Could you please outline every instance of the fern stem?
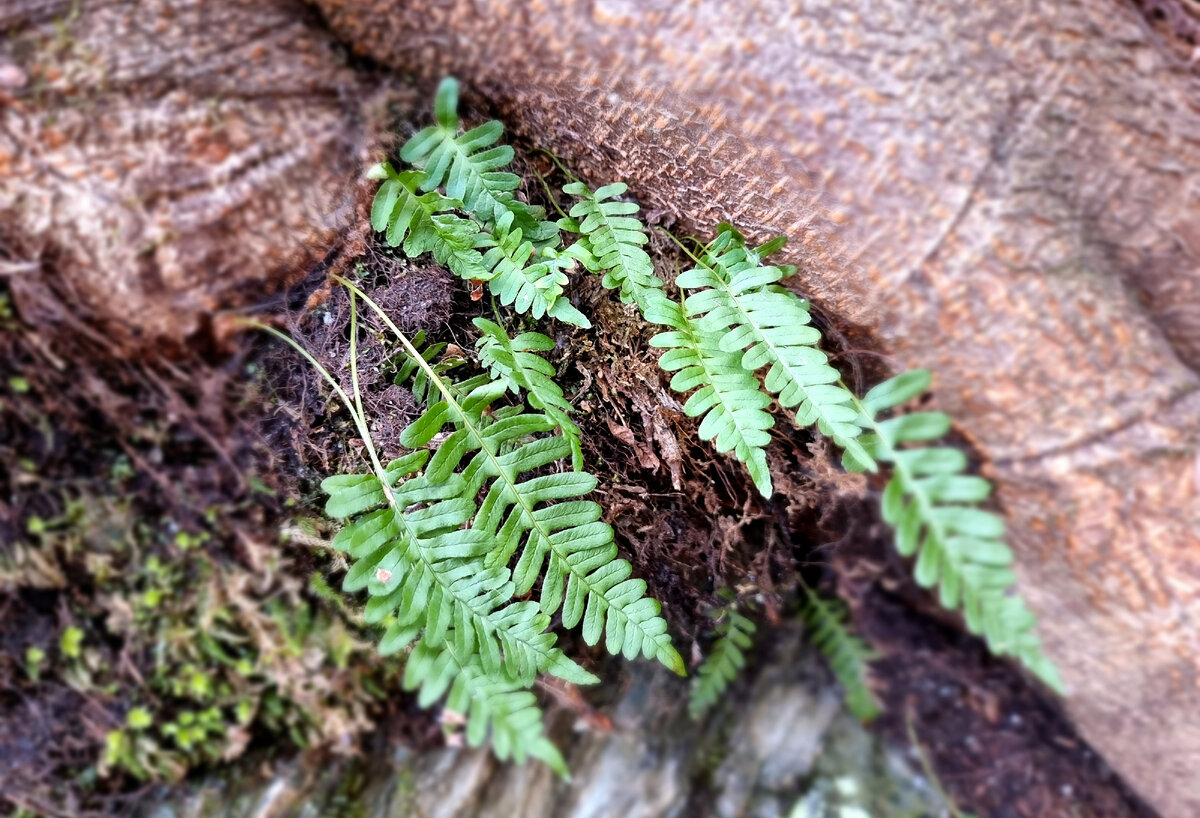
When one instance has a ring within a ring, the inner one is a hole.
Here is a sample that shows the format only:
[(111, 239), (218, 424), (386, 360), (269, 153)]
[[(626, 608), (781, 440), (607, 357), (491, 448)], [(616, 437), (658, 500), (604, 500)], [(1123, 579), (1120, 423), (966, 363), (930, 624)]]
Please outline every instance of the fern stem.
[(357, 410), (356, 419), (362, 419), (359, 430), (373, 468), (382, 486), (384, 495), (390, 507), (396, 508), (396, 501), (385, 471), (366, 423), (359, 385), (357, 361), (357, 305), (353, 291), (350, 295), (350, 346), (349, 353), (353, 396)]
[(388, 484), (385, 471), (375, 452), (369, 430), (364, 415), (360, 414), (360, 408), (356, 408), (356, 404), (327, 369), (306, 349), (293, 338), (275, 328), (254, 319), (241, 318), (238, 322), (245, 326), (263, 331), (285, 342), (299, 353), (327, 382), (339, 397), (350, 414), (370, 456), (371, 464), (376, 476), (384, 488), (384, 493), (390, 505), (395, 506), (395, 500), (391, 488)]
[(564, 211), (557, 201), (551, 187), (543, 175), (535, 169), (534, 173), (542, 185), (546, 192), (548, 199), (555, 210), (563, 219), (569, 218), (568, 214)]
[(437, 387), (450, 407), (463, 422), (465, 427), (479, 445), (479, 450), (486, 454), (498, 479), (503, 480), (526, 521), (530, 530), (536, 533), (554, 557), (575, 580), (587, 590), (587, 596), (595, 596), (606, 603), (608, 615), (621, 617), (627, 627), (632, 626), (646, 638), (655, 638), (641, 627), (641, 623), (633, 621), (620, 605), (614, 605), (607, 592), (588, 580), (588, 574), (575, 570), (567, 556), (554, 541), (551, 532), (537, 516), (512, 476), (500, 463), (497, 454), (469, 418), (452, 393), (408, 340), (382, 308), (350, 281), (340, 276), (334, 276), (334, 280), (354, 291), (371, 307), (397, 337), (410, 355)]
[(559, 170), (573, 182), (581, 182), (581, 180), (573, 174), (559, 158), (552, 152), (544, 148), (537, 148), (538, 151), (546, 155), (557, 166)]

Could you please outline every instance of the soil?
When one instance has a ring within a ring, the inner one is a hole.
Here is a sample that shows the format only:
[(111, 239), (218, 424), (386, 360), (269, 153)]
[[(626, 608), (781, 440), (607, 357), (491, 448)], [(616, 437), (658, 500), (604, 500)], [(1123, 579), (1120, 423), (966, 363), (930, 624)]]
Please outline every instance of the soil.
[[(864, 495), (878, 488), (841, 472), (825, 441), (793, 429), (779, 428), (770, 454), (778, 492), (772, 501), (761, 500), (738, 463), (711, 451), (666, 385), (645, 331), (596, 281), (584, 280), (571, 295), (597, 327), (585, 332), (559, 324), (552, 359), (584, 434), (586, 460), (602, 480), (596, 496), (617, 531), (619, 547), (662, 604), (682, 652), (702, 641), (718, 588), (761, 594), (768, 623), (791, 615), (798, 577), (837, 588), (852, 604), (857, 628), (882, 653), (872, 671), (887, 712), (877, 727), (898, 742), (908, 742), (909, 725), (959, 807), (989, 818), (1143, 818), (1151, 815), (1075, 734), (1050, 697), (953, 626), (909, 581)], [(311, 368), (294, 351), (254, 333), (238, 337), (224, 350), (214, 335), (187, 349), (131, 360), (111, 346), (45, 277), (23, 283), (0, 339), (0, 362), (30, 382), (22, 394), (7, 394), (0, 422), (0, 534), (6, 544), (17, 541), (33, 517), (54, 518), (72, 493), (118, 491), (132, 498), (140, 516), (172, 519), (185, 528), (210, 507), (236, 509), (206, 551), (212, 559), (251, 569), (237, 534), (269, 537), (290, 516), (285, 497), (315, 508), (320, 476), (358, 466), (361, 444)], [(87, 589), (67, 580), (40, 590), (0, 584), (0, 805), (35, 805), (53, 798), (55, 814), (115, 813), (140, 789), (131, 779), (83, 787), (70, 779), (94, 758), (108, 728), (128, 708), (117, 697), (96, 709), (58, 679), (31, 686), (20, 668), (27, 647), (51, 649), (68, 610), (95, 605)], [(471, 349), (470, 318), (492, 310), (439, 268), (398, 259), (388, 249), (369, 244), (362, 255), (339, 263), (410, 332), (426, 329), (431, 339)], [(283, 298), (275, 319), (343, 380), (349, 354), (347, 297), (327, 284), (323, 267)], [(386, 456), (398, 453), (397, 434), (418, 411), (413, 395), (389, 377), (396, 352), (370, 333), (358, 352), (373, 433)], [(853, 382), (874, 381), (880, 374), (867, 337), (825, 319), (824, 328), (845, 343), (837, 359)], [(418, 744), (437, 734), (432, 715), (394, 703), (383, 728)], [(666, 279), (684, 262), (678, 250), (656, 230), (650, 249)], [(548, 160), (520, 167), (525, 177), (553, 175)], [(573, 643), (568, 652), (599, 664), (600, 653)], [(323, 569), (302, 548), (295, 570)], [(113, 481), (116, 462), (129, 463), (131, 475)], [(136, 656), (129, 679), (149, 671)], [(254, 498), (249, 474), (267, 488)]]

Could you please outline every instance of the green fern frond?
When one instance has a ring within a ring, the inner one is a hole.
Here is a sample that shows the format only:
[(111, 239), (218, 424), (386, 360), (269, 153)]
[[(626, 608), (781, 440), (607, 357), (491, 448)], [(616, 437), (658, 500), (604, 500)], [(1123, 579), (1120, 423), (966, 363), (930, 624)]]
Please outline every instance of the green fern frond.
[(503, 132), (503, 125), (494, 119), (461, 135), (458, 113), (458, 81), (448, 77), (440, 83), (435, 99), (435, 124), (418, 132), (401, 148), (400, 158), (425, 172), (420, 188), (430, 192), (445, 184), (446, 195), (462, 202), (462, 206), (488, 227), (496, 225), (505, 214), (511, 214), (514, 229), (520, 229), (529, 240), (537, 242), (557, 240), (558, 225), (544, 220), (545, 211), (516, 199), (513, 193), (520, 185), (520, 177), (503, 169), (511, 163), (514, 153), (510, 146), (497, 144)]
[(664, 371), (675, 372), (670, 387), (681, 394), (700, 387), (685, 403), (684, 410), (689, 417), (704, 416), (698, 431), (702, 439), (714, 440), (718, 452), (733, 452), (746, 466), (756, 486), (765, 498), (774, 493), (765, 451), (775, 419), (766, 411), (772, 402), (752, 374), (742, 367), (740, 353), (720, 349), (720, 335), (702, 332), (695, 322), (688, 318), (683, 307), (664, 298), (659, 304), (653, 304), (647, 320), (671, 327), (670, 331), (654, 335), (649, 344), (669, 350), (660, 357), (659, 364)]
[(699, 667), (692, 681), (689, 699), (689, 714), (696, 720), (720, 698), (746, 664), (745, 653), (752, 647), (756, 626), (754, 622), (737, 611), (736, 605), (732, 603), (713, 612), (712, 616), (718, 620), (715, 628), (716, 638), (709, 653)]
[[(513, 572), (515, 596), (530, 592), (545, 565), (539, 605), (548, 616), (562, 608), (562, 622), (568, 629), (582, 623), (585, 643), (595, 646), (603, 636), (608, 652), (633, 658), (639, 653), (683, 674), (683, 661), (671, 644), (658, 602), (646, 595), (646, 582), (631, 577), (631, 564), (618, 557), (611, 527), (600, 521), (603, 512), (597, 503), (578, 499), (595, 489), (596, 478), (582, 471), (544, 473), (572, 453), (570, 441), (563, 437), (536, 437), (558, 425), (544, 413), (519, 411), (488, 423), (484, 419), (494, 402), (508, 390), (504, 381), (483, 383), (461, 399), (429, 370), (430, 377), (440, 389), (442, 400), (432, 405), (400, 435), (400, 444), (418, 451), (439, 437), (438, 447), (425, 468), (424, 479), (439, 486), (461, 477), (460, 498), (473, 505), (481, 491), (484, 495), (470, 528), (493, 538), (484, 565), (503, 566), (520, 552)], [(375, 310), (417, 360), (419, 355), (383, 310), (343, 280)], [(441, 435), (448, 424), (453, 430)]]
[[(460, 389), (465, 388), (468, 392), (481, 382), (474, 379), (458, 381), (445, 377), (449, 372), (465, 363), (462, 357), (442, 357), (448, 346), (445, 342), (426, 344), (426, 334), (423, 330), (418, 332), (411, 338), (411, 343), (423, 360), (434, 373), (445, 381)], [(399, 355), (399, 365), (393, 381), (396, 385), (408, 385), (418, 406), (428, 404), (431, 391), (435, 389), (424, 368), (419, 366), (409, 353), (402, 351)]]
[(486, 672), (505, 675), (528, 686), (539, 671), (560, 674), (578, 684), (594, 678), (554, 648), (555, 636), (547, 631), (551, 620), (532, 603), (509, 603), (513, 585), (508, 567), (484, 565), (492, 540), (485, 533), (464, 527), (474, 512), (473, 503), (461, 497), (461, 477), (435, 483), (417, 472), (426, 465), (430, 453), (418, 450), (389, 464), (385, 470), (387, 489), (375, 474), (337, 475), (324, 480), (321, 487), (329, 496), (325, 513), (337, 519), (354, 518), (334, 537), (333, 546), (355, 560), (342, 586), (348, 593), (366, 588), (370, 596), (364, 613), (367, 623), (390, 622), (379, 647), (385, 655), (403, 650), (420, 635), (431, 646), (441, 646), (452, 628), (461, 655), (479, 654)]
[(389, 163), (382, 163), (371, 170), (370, 177), (383, 179), (372, 206), (371, 223), (374, 230), (385, 233), (385, 239), (391, 247), (402, 247), (407, 256), (414, 258), (426, 252), (431, 252), (436, 260), (462, 279), (488, 280), (492, 275), (490, 268), (484, 266), (482, 250), (495, 246), (495, 241), (472, 220), (460, 217), (452, 211), (463, 206), (461, 201), (443, 196), (435, 191), (419, 194), (418, 189), (425, 176), (418, 171), (396, 172)]
[(550, 248), (537, 249), (532, 241), (525, 238), (521, 228), (515, 227), (512, 215), (505, 212), (496, 223), (495, 245), (483, 256), (482, 263), (489, 271), (488, 278), (490, 291), (506, 306), (511, 306), (519, 313), (531, 313), (536, 320), (547, 315), (586, 329), (591, 327), (591, 322), (562, 295), (568, 279), (566, 272), (577, 264), (578, 258), (571, 249), (558, 254)]
[(511, 759), (522, 764), (528, 757), (540, 759), (563, 778), (569, 777), (565, 761), (556, 747), (544, 734), (542, 713), (533, 694), (521, 683), (485, 669), (479, 655), (459, 650), (456, 634), (452, 634), (439, 645), (424, 639), (413, 648), (406, 665), (403, 686), (408, 691), (418, 691), (418, 705), (428, 707), (446, 695), (445, 710), (459, 715), (466, 720), (466, 736), (469, 746), (478, 747), (489, 738), (494, 753), (501, 761)]
[(574, 182), (562, 188), (565, 193), (582, 198), (569, 211), (570, 220), (564, 223), (567, 229), (581, 233), (590, 257), (587, 266), (594, 272), (603, 272), (602, 284), (609, 289), (618, 289), (621, 302), (636, 304), (643, 314), (648, 316), (655, 305), (667, 300), (662, 291), (663, 282), (655, 273), (652, 260), (642, 247), (649, 242), (641, 221), (633, 216), (640, 211), (636, 203), (616, 201), (615, 197), (625, 194), (628, 186), (623, 183), (606, 185), (593, 192), (583, 182)]
[(704, 334), (717, 336), (720, 351), (740, 354), (741, 366), (750, 373), (768, 366), (764, 384), (769, 392), (776, 394), (782, 407), (795, 409), (797, 426), (806, 427), (815, 423), (818, 429), (862, 463), (870, 465), (872, 460), (856, 439), (860, 433), (853, 395), (838, 383), (840, 376), (816, 344), (822, 339), (819, 331), (809, 325), (811, 319), (805, 302), (777, 283), (794, 270), (778, 266), (762, 266), (762, 258), (782, 245), (778, 240), (756, 251), (747, 248), (743, 237), (727, 225), (722, 225), (716, 239), (706, 248), (698, 266), (681, 274), (676, 281), (680, 288), (693, 291), (687, 297), (687, 314), (698, 317), (698, 325)]
[(866, 679), (868, 662), (876, 656), (867, 645), (850, 631), (846, 623), (847, 617), (844, 605), (839, 601), (824, 599), (806, 585), (801, 585), (805, 600), (801, 610), (801, 618), (807, 626), (813, 644), (827, 660), (835, 677), (842, 686), (846, 705), (851, 714), (862, 721), (868, 722), (879, 716), (880, 709)]
[[(1014, 591), (1013, 554), (1002, 540), (1005, 528), (1002, 518), (977, 506), (989, 497), (992, 484), (982, 477), (965, 474), (968, 459), (961, 451), (948, 447), (924, 445), (945, 435), (951, 427), (950, 417), (940, 412), (916, 412), (879, 420), (878, 415), (926, 392), (932, 378), (927, 370), (914, 370), (895, 377), (871, 389), (861, 402), (861, 424), (872, 432), (862, 440), (877, 460), (891, 464), (894, 473), (881, 497), (883, 519), (895, 529), (897, 550), (905, 557), (916, 557), (915, 579), (923, 588), (937, 587), (940, 604), (950, 610), (962, 609), (969, 631), (984, 637), (993, 653), (1013, 656), (1052, 689), (1062, 692), (1062, 681), (1035, 634), (1036, 617)], [(861, 470), (862, 462), (848, 452), (843, 461), (849, 470)]]
[(524, 332), (511, 339), (500, 325), (483, 318), (477, 318), (472, 322), (483, 333), (476, 343), (481, 365), (488, 370), (493, 381), (503, 379), (511, 392), (525, 392), (531, 405), (541, 410), (556, 423), (571, 443), (573, 468), (578, 471), (583, 469), (581, 438), (581, 432), (568, 415), (574, 409), (553, 379), (555, 372), (554, 366), (534, 352), (554, 349), (554, 341), (539, 332)]

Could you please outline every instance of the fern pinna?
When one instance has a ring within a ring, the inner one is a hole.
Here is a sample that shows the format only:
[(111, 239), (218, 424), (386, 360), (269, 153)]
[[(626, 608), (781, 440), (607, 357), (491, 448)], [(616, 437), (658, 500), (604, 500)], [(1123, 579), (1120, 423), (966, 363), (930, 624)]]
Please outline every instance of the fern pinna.
[[(951, 447), (922, 445), (946, 435), (952, 425), (946, 413), (925, 411), (901, 414), (882, 420), (878, 416), (926, 392), (932, 379), (927, 370), (914, 370), (894, 377), (870, 390), (859, 404), (859, 423), (870, 432), (861, 441), (875, 460), (892, 465), (892, 476), (881, 497), (883, 519), (895, 530), (896, 549), (905, 557), (916, 557), (915, 579), (922, 587), (938, 589), (939, 600), (946, 609), (962, 609), (969, 630), (984, 637), (993, 653), (1013, 656), (1050, 687), (1061, 692), (1063, 687), (1056, 669), (1043, 652), (1034, 630), (1037, 621), (1020, 596), (1014, 594), (1013, 553), (1001, 540), (1005, 527), (1001, 517), (978, 507), (991, 493), (991, 483), (982, 477), (965, 474), (968, 458), (960, 451)], [(865, 463), (848, 451), (843, 458), (848, 471), (863, 471)]]
[(753, 646), (753, 637), (757, 629), (755, 623), (739, 611), (737, 601), (731, 598), (733, 592), (726, 591), (718, 594), (730, 600), (727, 604), (710, 612), (709, 616), (716, 620), (714, 641), (708, 654), (698, 668), (692, 679), (689, 698), (689, 713), (693, 719), (698, 719), (721, 697), (746, 664), (745, 653)]

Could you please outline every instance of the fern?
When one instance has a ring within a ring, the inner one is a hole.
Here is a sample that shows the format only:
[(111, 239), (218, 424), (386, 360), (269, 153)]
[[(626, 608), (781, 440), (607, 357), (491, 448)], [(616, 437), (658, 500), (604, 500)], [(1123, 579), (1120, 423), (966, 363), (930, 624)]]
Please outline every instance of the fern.
[(741, 353), (740, 364), (749, 373), (768, 366), (764, 384), (785, 408), (795, 408), (797, 426), (817, 425), (819, 430), (865, 465), (872, 466), (872, 460), (856, 439), (860, 433), (853, 395), (838, 383), (840, 376), (817, 346), (821, 333), (811, 326), (807, 304), (777, 283), (795, 269), (761, 264), (761, 259), (783, 244), (779, 239), (755, 251), (747, 248), (743, 237), (728, 225), (720, 226), (717, 238), (706, 248), (696, 267), (681, 274), (676, 281), (680, 288), (693, 291), (687, 297), (687, 316), (695, 316), (701, 333), (716, 337), (720, 351)]
[(495, 119), (459, 135), (460, 120), (457, 113), (458, 82), (449, 76), (439, 84), (434, 105), (436, 123), (418, 132), (401, 149), (399, 157), (425, 173), (420, 189), (431, 192), (444, 184), (448, 197), (462, 202), (462, 206), (488, 227), (496, 226), (507, 213), (513, 220), (513, 228), (521, 230), (528, 239), (539, 242), (557, 240), (558, 228), (553, 222), (544, 221), (545, 211), (516, 199), (512, 192), (520, 186), (520, 177), (503, 169), (511, 163), (515, 153), (509, 145), (497, 145), (504, 127)]
[(557, 748), (543, 733), (543, 716), (533, 693), (527, 690), (527, 685), (484, 668), (479, 654), (462, 651), (457, 647), (458, 640), (453, 635), (438, 646), (424, 639), (414, 647), (407, 661), (403, 685), (407, 691), (418, 690), (418, 704), (426, 708), (447, 694), (445, 709), (466, 718), (466, 736), (469, 746), (478, 747), (489, 737), (495, 755), (502, 761), (511, 758), (520, 764), (528, 757), (540, 759), (563, 778), (568, 777), (566, 763)]
[(384, 233), (389, 246), (402, 246), (407, 256), (415, 258), (425, 252), (432, 252), (436, 260), (462, 279), (489, 280), (494, 274), (491, 267), (485, 266), (481, 249), (494, 247), (495, 241), (473, 221), (461, 217), (451, 211), (462, 206), (460, 201), (445, 197), (435, 191), (422, 194), (417, 192), (424, 176), (418, 171), (397, 172), (389, 163), (380, 163), (368, 173), (369, 177), (383, 180), (372, 206), (371, 223), (374, 230)]
[[(1013, 553), (1002, 541), (1005, 527), (1002, 518), (977, 506), (989, 497), (992, 485), (985, 478), (964, 474), (968, 462), (963, 452), (949, 447), (921, 446), (948, 433), (951, 419), (942, 412), (914, 412), (879, 421), (878, 415), (926, 392), (932, 379), (928, 371), (915, 369), (877, 385), (860, 401), (860, 423), (871, 432), (862, 441), (876, 459), (892, 465), (893, 475), (883, 493), (881, 503), (884, 520), (895, 529), (897, 550), (905, 557), (917, 557), (914, 572), (917, 583), (926, 588), (937, 587), (940, 603), (949, 610), (962, 609), (969, 631), (984, 637), (993, 653), (1013, 656), (1055, 691), (1063, 691), (1056, 668), (1043, 653), (1035, 632), (1036, 617), (1014, 592)], [(849, 470), (861, 470), (864, 464), (848, 451), (843, 461)]]
[(754, 622), (739, 612), (734, 601), (710, 614), (718, 621), (715, 627), (716, 638), (709, 653), (701, 664), (692, 680), (689, 699), (689, 713), (693, 719), (697, 719), (722, 697), (728, 686), (745, 666), (745, 652), (752, 647), (756, 626)]
[(337, 475), (323, 481), (322, 488), (329, 496), (325, 513), (337, 519), (353, 518), (334, 539), (333, 547), (346, 552), (355, 560), (343, 583), (343, 591), (369, 590), (365, 622), (390, 621), (379, 648), (386, 655), (405, 648), (420, 635), (433, 648), (445, 644), (452, 625), (459, 655), (479, 654), (485, 672), (505, 675), (528, 686), (539, 672), (548, 672), (578, 684), (596, 680), (554, 647), (554, 635), (546, 632), (551, 620), (532, 603), (509, 603), (513, 585), (507, 566), (484, 566), (490, 540), (485, 533), (463, 527), (475, 509), (460, 497), (461, 479), (437, 483), (415, 473), (429, 461), (429, 452), (417, 451), (385, 466), (383, 482), (374, 474)]
[(765, 453), (774, 421), (767, 410), (772, 401), (761, 390), (754, 376), (742, 367), (739, 353), (720, 349), (720, 335), (703, 332), (687, 315), (684, 308), (665, 299), (653, 306), (647, 320), (671, 327), (670, 331), (658, 334), (651, 339), (651, 345), (669, 350), (660, 357), (659, 364), (664, 371), (676, 373), (671, 380), (671, 388), (681, 393), (700, 387), (685, 403), (684, 410), (689, 417), (704, 416), (698, 431), (702, 439), (714, 440), (718, 452), (733, 452), (746, 466), (756, 486), (765, 498), (774, 492)]
[(624, 182), (606, 185), (593, 192), (583, 182), (574, 182), (563, 187), (564, 193), (583, 198), (569, 210), (570, 219), (559, 222), (562, 227), (582, 234), (582, 241), (589, 254), (587, 265), (593, 272), (605, 272), (601, 282), (607, 289), (617, 289), (623, 303), (635, 303), (643, 314), (649, 316), (653, 308), (666, 299), (662, 292), (663, 282), (654, 272), (653, 262), (643, 248), (648, 240), (641, 222), (633, 216), (640, 210), (637, 204), (612, 200), (628, 191)]
[(578, 260), (571, 248), (560, 254), (547, 247), (539, 251), (532, 241), (525, 239), (521, 228), (513, 226), (513, 216), (505, 212), (496, 224), (496, 244), (483, 256), (482, 263), (488, 270), (489, 288), (505, 306), (512, 306), (519, 313), (530, 312), (536, 320), (547, 315), (585, 329), (591, 327), (590, 321), (564, 298), (560, 297), (568, 280), (566, 271), (575, 266)]
[(824, 599), (807, 586), (802, 584), (804, 599), (800, 615), (807, 627), (814, 646), (826, 659), (835, 677), (842, 686), (846, 705), (852, 715), (864, 722), (873, 721), (879, 714), (879, 707), (867, 682), (866, 676), (868, 663), (875, 656), (864, 642), (850, 632), (846, 624), (846, 610), (840, 602)]
[(554, 349), (554, 341), (539, 332), (524, 332), (511, 339), (501, 326), (484, 318), (477, 318), (472, 322), (483, 333), (476, 343), (480, 364), (488, 370), (493, 380), (503, 380), (512, 392), (525, 392), (531, 405), (541, 410), (556, 423), (571, 444), (573, 469), (582, 470), (581, 432), (568, 415), (574, 409), (552, 377), (555, 373), (554, 367), (534, 352)]
[[(483, 532), (490, 538), (485, 566), (504, 566), (520, 551), (513, 573), (516, 597), (529, 592), (546, 566), (539, 602), (541, 611), (548, 616), (562, 609), (562, 622), (568, 629), (582, 623), (584, 642), (595, 646), (603, 635), (608, 652), (634, 658), (639, 653), (683, 674), (683, 662), (671, 644), (657, 601), (645, 596), (646, 582), (631, 578), (631, 564), (618, 558), (611, 527), (600, 521), (602, 510), (597, 503), (577, 499), (595, 489), (596, 478), (580, 471), (528, 474), (554, 465), (571, 453), (571, 444), (565, 437), (530, 437), (554, 429), (557, 424), (543, 412), (517, 412), (490, 423), (484, 421), (485, 412), (508, 390), (505, 382), (485, 382), (461, 399), (429, 370), (427, 374), (438, 387), (443, 399), (432, 405), (400, 435), (400, 443), (411, 450), (423, 449), (439, 436), (438, 448), (425, 467), (424, 478), (430, 485), (455, 484), (457, 497), (473, 509), (472, 531)], [(377, 312), (422, 368), (428, 366), (386, 314), (349, 282), (343, 282)], [(475, 499), (482, 491), (485, 499), (475, 507)], [(446, 425), (453, 429), (442, 437)]]

